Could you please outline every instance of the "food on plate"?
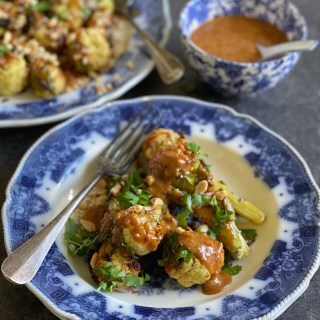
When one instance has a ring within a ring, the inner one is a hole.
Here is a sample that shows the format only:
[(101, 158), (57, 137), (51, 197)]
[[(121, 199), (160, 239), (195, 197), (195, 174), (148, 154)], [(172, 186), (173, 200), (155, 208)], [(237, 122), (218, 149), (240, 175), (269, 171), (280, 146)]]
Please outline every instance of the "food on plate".
[(208, 53), (223, 59), (236, 62), (254, 62), (261, 59), (261, 55), (259, 51), (256, 47), (256, 44), (260, 44), (266, 46), (274, 45), (288, 41), (286, 34), (273, 25), (265, 21), (253, 17), (237, 16), (219, 16), (204, 23), (194, 30), (191, 36), (191, 41), (199, 47)]
[(0, 52), (3, 51), (2, 56), (0, 56), (0, 95), (13, 95), (23, 90), (27, 84), (28, 80), (28, 70), (26, 61), (23, 57), (12, 52), (6, 51), (6, 49), (0, 47)]
[[(49, 98), (79, 88), (108, 70), (114, 65), (119, 57), (125, 53), (131, 38), (131, 27), (125, 18), (115, 14), (113, 1), (87, 0), (62, 0), (40, 1), (36, 0), (20, 1), (0, 1), (0, 95), (9, 96), (19, 93), (28, 86), (32, 88), (36, 96), (43, 98)], [(110, 84), (106, 84), (106, 88), (110, 88)]]
[[(250, 254), (250, 246), (257, 234), (254, 229), (240, 230), (237, 225), (237, 213), (252, 223), (261, 224), (264, 219), (264, 213), (249, 202), (237, 197), (223, 182), (214, 179), (204, 159), (205, 155), (196, 143), (187, 141), (185, 137), (172, 130), (162, 128), (150, 132), (146, 138), (137, 157), (134, 169), (120, 177), (106, 177), (100, 181), (79, 206), (67, 223), (64, 236), (70, 252), (76, 255), (87, 257), (93, 278), (99, 283), (99, 288), (110, 292), (115, 289), (138, 287), (148, 281), (153, 282), (153, 270), (159, 270), (170, 279), (175, 279), (183, 288), (201, 284), (204, 294), (216, 294), (229, 286), (232, 280), (231, 276), (237, 274), (242, 268), (237, 265), (233, 265), (233, 261), (242, 259)], [(150, 260), (155, 265), (146, 273)]]

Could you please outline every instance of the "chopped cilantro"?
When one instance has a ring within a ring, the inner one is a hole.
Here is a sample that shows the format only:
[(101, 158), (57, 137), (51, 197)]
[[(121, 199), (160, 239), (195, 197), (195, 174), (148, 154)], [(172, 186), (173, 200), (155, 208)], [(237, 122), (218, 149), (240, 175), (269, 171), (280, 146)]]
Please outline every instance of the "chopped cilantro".
[(27, 8), (32, 11), (37, 11), (41, 12), (46, 11), (50, 9), (50, 3), (47, 1), (41, 1), (36, 4), (32, 5), (31, 5)]
[(192, 195), (192, 207), (195, 208), (195, 207), (208, 205), (215, 206), (217, 205), (217, 201), (215, 196), (214, 195), (210, 195), (204, 194), (195, 193), (193, 194)]
[(128, 179), (126, 183), (122, 189), (121, 195), (117, 198), (119, 202), (122, 209), (126, 209), (134, 205), (146, 205), (150, 204), (151, 194), (149, 191), (141, 189), (143, 186), (143, 180), (139, 171), (134, 171), (128, 175)]
[(10, 52), (10, 49), (3, 45), (0, 45), (0, 56), (5, 55), (9, 50)]
[(205, 157), (209, 156), (207, 154), (200, 151), (200, 146), (194, 142), (191, 142), (187, 144), (187, 149), (191, 151), (198, 157)]
[(190, 183), (193, 187), (195, 183), (195, 179), (197, 175), (198, 174), (190, 174), (192, 173), (185, 175), (184, 178), (188, 181), (189, 185)]
[(185, 206), (184, 210), (177, 214), (178, 226), (182, 227), (183, 226), (187, 224), (187, 221), (189, 216), (192, 212), (192, 198), (190, 194), (186, 193), (185, 193), (183, 197), (183, 203)]
[(157, 261), (159, 266), (165, 266), (168, 260), (174, 259), (173, 263), (178, 263), (180, 259), (181, 260), (188, 262), (193, 258), (193, 254), (187, 249), (181, 245), (178, 241), (179, 235), (175, 233), (166, 238), (163, 253), (163, 259)]
[(94, 248), (96, 244), (99, 236), (95, 233), (91, 233), (86, 230), (78, 223), (71, 218), (69, 218), (66, 224), (65, 229), (64, 238), (68, 243), (68, 250), (73, 254), (79, 256), (88, 256), (89, 252)]
[(90, 7), (88, 6), (84, 6), (82, 9), (82, 14), (85, 19), (86, 19), (91, 15), (92, 11)]
[(129, 206), (136, 205), (138, 203), (139, 199), (139, 197), (137, 195), (130, 191), (126, 191), (121, 197), (125, 199), (129, 205)]
[(211, 169), (212, 165), (208, 164), (205, 165), (205, 170), (210, 173), (211, 171)]
[(187, 146), (188, 150), (192, 151), (193, 153), (198, 154), (200, 151), (200, 146), (194, 142), (189, 142)]
[(214, 207), (217, 206), (217, 201), (215, 196), (214, 195), (210, 195), (195, 193), (191, 194), (187, 193), (185, 193), (183, 198), (184, 210), (177, 214), (178, 226), (183, 226), (187, 224), (187, 222), (189, 215), (193, 212), (193, 208), (195, 208), (199, 206), (203, 206), (210, 205)]
[(61, 20), (65, 20), (68, 19), (69, 15), (69, 12), (67, 8), (65, 7), (63, 7), (57, 14), (59, 19)]
[(230, 210), (232, 208), (228, 208), (229, 210), (226, 210), (222, 209), (219, 205), (215, 205), (217, 206), (214, 206), (215, 213), (214, 220), (214, 231), (218, 233), (220, 233), (223, 228), (224, 228), (225, 224), (231, 221), (234, 221), (235, 219), (235, 215), (233, 210)]
[(241, 232), (246, 241), (250, 242), (248, 243), (253, 243), (255, 240), (257, 236), (257, 231), (254, 229), (241, 229)]
[(101, 281), (99, 284), (98, 290), (103, 290), (108, 292), (112, 292), (114, 287), (121, 286), (125, 286), (129, 287), (136, 286), (141, 286), (145, 282), (150, 280), (150, 276), (147, 274), (144, 276), (139, 277), (137, 276), (131, 276), (122, 271), (112, 264), (112, 262), (107, 262), (99, 268), (99, 272), (103, 277), (106, 281)]
[(243, 268), (239, 265), (232, 265), (232, 263), (230, 262), (226, 262), (228, 263), (225, 263), (222, 269), (222, 271), (223, 271), (233, 276), (238, 274), (242, 269)]
[(180, 259), (185, 260), (183, 261), (188, 262), (193, 258), (193, 254), (188, 250), (182, 247), (181, 248), (178, 252), (175, 257), (177, 262)]
[(207, 234), (212, 237), (212, 238), (217, 239), (216, 233), (211, 229), (208, 229)]

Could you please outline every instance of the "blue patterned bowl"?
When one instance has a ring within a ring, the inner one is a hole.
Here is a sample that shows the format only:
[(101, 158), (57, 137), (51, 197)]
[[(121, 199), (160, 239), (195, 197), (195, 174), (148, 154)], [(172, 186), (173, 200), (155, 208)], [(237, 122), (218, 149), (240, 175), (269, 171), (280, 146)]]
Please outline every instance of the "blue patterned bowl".
[(232, 284), (226, 291), (214, 296), (203, 295), (199, 287), (183, 288), (172, 281), (166, 281), (160, 276), (139, 289), (138, 294), (119, 292), (108, 294), (97, 291), (96, 284), (92, 281), (87, 263), (69, 255), (62, 234), (57, 239), (35, 277), (27, 286), (52, 312), (62, 319), (79, 320), (164, 320), (245, 320), (250, 319), (267, 320), (274, 319), (279, 315), (305, 291), (320, 262), (320, 191), (316, 185), (305, 162), (288, 143), (250, 117), (239, 114), (224, 106), (183, 97), (165, 96), (155, 96), (114, 102), (71, 119), (52, 129), (34, 144), (21, 161), (7, 188), (6, 199), (2, 212), (5, 243), (8, 253), (20, 246), (49, 222), (70, 200), (81, 188), (96, 169), (96, 159), (98, 154), (126, 122), (134, 116), (140, 108), (152, 107), (163, 112), (167, 116), (162, 126), (186, 133), (193, 141), (197, 142), (208, 155), (207, 162), (213, 165), (213, 172), (216, 177), (222, 179), (238, 194), (253, 202), (267, 213), (267, 220), (260, 226), (254, 226), (259, 234), (251, 249), (251, 254), (239, 264), (244, 267), (237, 276), (233, 277)]
[(180, 17), (180, 28), (182, 43), (185, 49), (186, 55), (191, 65), (197, 72), (201, 79), (216, 91), (225, 96), (251, 96), (273, 87), (291, 71), (301, 55), (297, 53), (290, 53), (280, 58), (264, 62), (246, 63), (242, 63), (227, 61), (209, 54), (197, 47), (190, 39), (191, 33), (200, 25), (208, 20), (218, 16), (229, 15), (240, 15), (257, 18), (268, 22), (275, 25), (287, 35), (290, 40), (304, 40), (307, 36), (307, 29), (305, 21), (295, 6), (286, 0), (194, 0), (189, 2), (183, 10)]

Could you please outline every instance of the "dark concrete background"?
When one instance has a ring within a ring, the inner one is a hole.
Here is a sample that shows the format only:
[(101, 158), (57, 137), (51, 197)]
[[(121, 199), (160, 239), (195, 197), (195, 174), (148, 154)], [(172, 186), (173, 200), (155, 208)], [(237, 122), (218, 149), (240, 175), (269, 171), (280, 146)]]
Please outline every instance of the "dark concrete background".
[[(304, 54), (294, 71), (281, 83), (277, 87), (254, 98), (240, 101), (221, 98), (212, 92), (205, 86), (199, 82), (194, 72), (186, 65), (186, 76), (178, 83), (171, 86), (166, 86), (161, 83), (155, 72), (121, 98), (130, 98), (144, 95), (163, 94), (186, 95), (186, 87), (194, 89), (187, 95), (209, 101), (223, 103), (232, 107), (239, 112), (249, 114), (290, 142), (306, 160), (317, 183), (320, 184), (320, 167), (319, 163), (320, 153), (320, 47), (315, 52)], [(36, 127), (26, 128), (0, 129), (0, 206), (4, 201), (6, 186), (20, 159), (33, 142), (55, 124), (50, 124)], [(28, 289), (22, 286), (13, 285), (0, 276), (0, 319), (9, 320), (22, 319), (20, 320), (57, 319)], [(302, 296), (278, 318), (282, 320), (296, 319), (313, 320), (320, 320), (320, 272), (318, 271), (311, 281), (310, 286)], [(307, 20), (310, 38), (319, 38), (320, 24), (319, 0), (293, 0)], [(183, 59), (179, 41), (178, 26), (179, 13), (187, 0), (171, 1), (171, 9), (173, 24), (173, 30), (167, 47)], [(1, 226), (0, 231), (0, 262), (4, 260), (6, 256), (3, 241), (3, 231)]]

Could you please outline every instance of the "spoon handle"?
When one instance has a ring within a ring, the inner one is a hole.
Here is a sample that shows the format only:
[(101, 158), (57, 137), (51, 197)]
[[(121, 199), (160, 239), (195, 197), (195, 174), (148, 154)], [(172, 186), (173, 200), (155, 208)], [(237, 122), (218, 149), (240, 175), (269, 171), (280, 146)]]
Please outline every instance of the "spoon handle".
[(260, 45), (257, 45), (257, 47), (260, 51), (263, 59), (268, 59), (290, 52), (312, 51), (313, 50), (318, 46), (319, 42), (318, 40), (306, 40), (304, 41), (297, 41), (287, 42), (269, 47), (265, 47)]
[(174, 55), (165, 49), (160, 47), (157, 43), (138, 26), (130, 16), (126, 14), (125, 16), (138, 33), (143, 40), (145, 44), (148, 49), (148, 51), (152, 58), (155, 63), (156, 68), (161, 79), (165, 84), (171, 84), (179, 80), (183, 76), (184, 72), (184, 66), (182, 62)]
[(18, 284), (25, 284), (32, 280), (39, 269), (49, 250), (71, 214), (81, 201), (98, 181), (101, 179), (102, 173), (103, 172), (99, 171), (69, 204), (45, 227), (17, 249), (10, 254), (3, 262), (1, 268), (2, 273), (6, 279)]

